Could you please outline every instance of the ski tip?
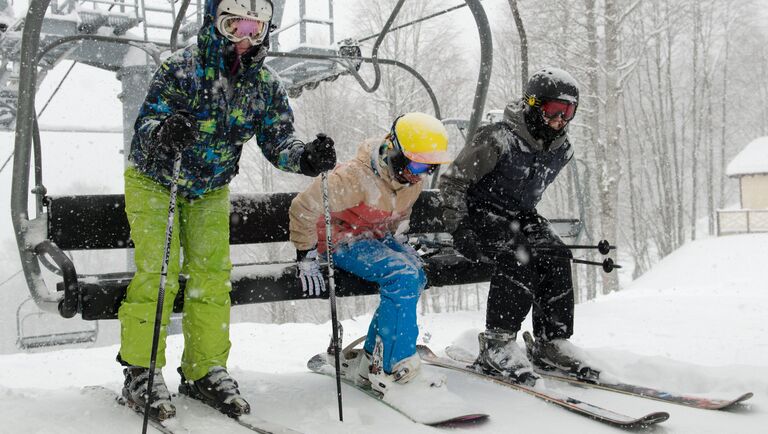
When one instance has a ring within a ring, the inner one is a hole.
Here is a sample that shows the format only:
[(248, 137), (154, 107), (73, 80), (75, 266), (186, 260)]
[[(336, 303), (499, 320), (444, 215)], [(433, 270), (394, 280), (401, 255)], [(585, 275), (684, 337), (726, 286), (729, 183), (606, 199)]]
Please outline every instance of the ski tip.
[(747, 392), (727, 403), (718, 407), (714, 407), (711, 409), (720, 410), (730, 410), (749, 409), (750, 403), (744, 403), (755, 395), (751, 392)]
[(651, 413), (639, 419), (637, 425), (641, 427), (645, 427), (663, 422), (670, 418), (670, 414), (666, 412), (654, 412), (656, 413)]
[(325, 355), (321, 353), (314, 356), (307, 361), (307, 368), (313, 371), (317, 371), (321, 369), (327, 363)]
[(451, 359), (461, 362), (469, 364), (473, 364), (477, 357), (477, 354), (471, 352), (464, 348), (454, 345), (450, 345), (445, 348), (445, 354)]
[(474, 424), (482, 423), (488, 420), (490, 416), (487, 414), (479, 413), (471, 414), (454, 417), (449, 419), (437, 422), (426, 424), (434, 427), (455, 427)]
[(307, 363), (307, 367), (311, 372), (327, 375), (335, 376), (335, 369), (333, 365), (328, 363), (328, 357), (326, 353), (321, 353), (312, 357)]

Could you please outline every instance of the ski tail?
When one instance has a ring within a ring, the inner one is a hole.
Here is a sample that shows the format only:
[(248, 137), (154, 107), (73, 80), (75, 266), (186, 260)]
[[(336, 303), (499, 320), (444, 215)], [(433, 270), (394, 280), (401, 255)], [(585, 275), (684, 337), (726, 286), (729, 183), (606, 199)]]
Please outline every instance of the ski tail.
[[(446, 405), (439, 405), (441, 412), (433, 411), (424, 408), (423, 404), (429, 399), (418, 398), (418, 405), (409, 405), (407, 398), (415, 396), (407, 391), (398, 391), (404, 393), (395, 393), (391, 391), (385, 396), (375, 390), (368, 384), (359, 384), (352, 379), (342, 376), (341, 380), (348, 386), (352, 387), (398, 412), (412, 421), (426, 425), (443, 427), (448, 426), (456, 426), (477, 423), (487, 419), (488, 415), (472, 409), (458, 397), (453, 401), (447, 398), (439, 403)], [(335, 378), (335, 369), (329, 363), (329, 356), (325, 353), (320, 353), (311, 358), (307, 363), (307, 367), (313, 372)], [(355, 345), (350, 344), (343, 352), (349, 355)]]
[[(86, 386), (82, 389), (84, 393), (113, 400), (122, 406), (133, 411), (133, 413), (143, 418), (143, 406), (134, 405), (130, 403), (120, 394), (103, 386)], [(171, 420), (161, 420), (154, 417), (149, 417), (148, 420), (149, 425), (155, 430), (164, 434), (175, 434), (175, 431), (168, 425), (172, 424)]]

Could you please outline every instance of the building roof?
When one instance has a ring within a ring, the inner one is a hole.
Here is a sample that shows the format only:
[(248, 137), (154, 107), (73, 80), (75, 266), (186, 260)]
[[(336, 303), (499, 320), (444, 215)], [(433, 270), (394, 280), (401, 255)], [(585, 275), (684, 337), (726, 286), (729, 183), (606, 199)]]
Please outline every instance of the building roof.
[(735, 177), (747, 175), (760, 174), (768, 174), (768, 136), (764, 136), (756, 139), (749, 143), (728, 165), (726, 171), (727, 176)]

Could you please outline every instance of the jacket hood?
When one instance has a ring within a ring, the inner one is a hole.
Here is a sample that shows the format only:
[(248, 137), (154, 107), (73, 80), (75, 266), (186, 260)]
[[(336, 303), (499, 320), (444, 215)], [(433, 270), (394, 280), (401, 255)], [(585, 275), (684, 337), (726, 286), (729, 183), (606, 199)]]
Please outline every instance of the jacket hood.
[[(522, 101), (518, 100), (507, 105), (504, 111), (503, 121), (510, 125), (515, 132), (523, 139), (530, 148), (538, 152), (543, 151), (544, 147), (543, 141), (534, 138), (528, 129), (525, 119), (525, 106)], [(566, 142), (567, 138), (567, 131), (568, 125), (566, 125), (560, 135), (553, 140), (548, 149), (550, 151), (556, 150)]]

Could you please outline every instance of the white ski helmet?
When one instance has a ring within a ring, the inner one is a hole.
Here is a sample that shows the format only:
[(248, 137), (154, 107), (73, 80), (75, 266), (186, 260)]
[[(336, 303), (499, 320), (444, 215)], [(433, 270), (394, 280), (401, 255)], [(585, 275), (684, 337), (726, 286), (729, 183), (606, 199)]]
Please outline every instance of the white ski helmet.
[[(218, 31), (229, 40), (236, 43), (248, 38), (253, 46), (257, 45), (262, 43), (268, 32), (273, 13), (273, 3), (269, 0), (221, 0), (218, 5), (216, 12), (215, 25)], [(247, 19), (248, 27), (244, 32), (241, 27), (238, 32), (238, 24)]]

